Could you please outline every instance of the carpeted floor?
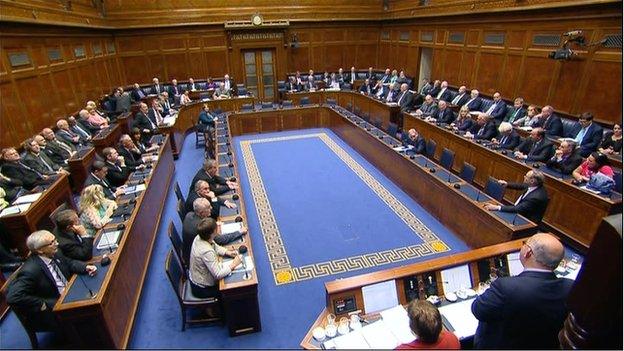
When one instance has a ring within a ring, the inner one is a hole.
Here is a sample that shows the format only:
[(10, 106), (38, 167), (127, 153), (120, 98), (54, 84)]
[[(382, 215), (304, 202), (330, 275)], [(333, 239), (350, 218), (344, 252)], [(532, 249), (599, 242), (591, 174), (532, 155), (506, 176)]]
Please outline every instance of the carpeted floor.
[[(387, 204), (357, 177), (352, 170), (321, 142), (313, 137), (274, 143), (253, 144), (252, 149), (288, 254), (293, 267), (338, 259), (348, 256), (362, 255), (423, 242), (396, 213), (389, 210)], [(259, 285), (259, 300), (262, 328), (260, 333), (230, 338), (225, 327), (215, 326), (187, 328), (185, 332), (180, 331), (181, 322), (179, 305), (164, 272), (164, 259), (170, 245), (165, 228), (171, 219), (181, 229), (181, 224), (175, 209), (175, 193), (169, 192), (144, 287), (129, 348), (296, 348), (324, 305), (324, 282), (344, 277), (414, 262), (423, 258), (398, 261), (380, 266), (277, 285), (267, 257), (267, 253), (256, 211), (246, 169), (242, 169), (241, 177), (255, 256)], [(260, 138), (291, 136), (298, 134), (324, 133), (414, 215), (451, 249), (438, 256), (462, 251), (468, 248), (398, 188), (328, 130), (306, 130), (302, 131), (240, 137), (235, 142), (238, 165), (244, 168), (241, 146), (242, 141)], [(176, 164), (175, 179), (185, 191), (203, 158), (202, 151), (194, 149), (194, 138), (188, 137), (184, 144), (184, 150)], [(0, 326), (0, 348), (29, 348), (28, 339), (14, 315), (10, 314)]]

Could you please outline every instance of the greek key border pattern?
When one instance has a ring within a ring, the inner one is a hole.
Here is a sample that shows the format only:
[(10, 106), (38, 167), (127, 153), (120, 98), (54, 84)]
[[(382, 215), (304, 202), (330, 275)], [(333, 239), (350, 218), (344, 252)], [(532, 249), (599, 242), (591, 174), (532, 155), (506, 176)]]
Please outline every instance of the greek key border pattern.
[[(250, 140), (245, 140), (240, 142), (243, 158), (246, 168), (265, 245), (276, 284), (279, 285), (341, 273), (387, 264), (449, 251), (449, 247), (428, 228), (404, 205), (393, 195), (363, 167), (359, 164), (343, 149), (324, 133), (314, 133), (309, 134)], [(412, 231), (422, 239), (424, 243), (379, 252), (371, 253), (297, 267), (292, 267), (289, 259), (258, 168), (252, 149), (252, 144), (300, 139), (319, 138), (376, 194), (395, 212)]]

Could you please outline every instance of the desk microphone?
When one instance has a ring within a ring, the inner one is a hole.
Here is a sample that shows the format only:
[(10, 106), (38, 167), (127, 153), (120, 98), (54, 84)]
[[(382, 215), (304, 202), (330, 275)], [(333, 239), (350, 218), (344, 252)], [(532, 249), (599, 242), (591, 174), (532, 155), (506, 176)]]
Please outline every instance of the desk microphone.
[(476, 200), (478, 203), (480, 196), (481, 192), (479, 189), (478, 192), (475, 202)]
[[(114, 252), (112, 248), (112, 246), (108, 240), (107, 235), (106, 237), (106, 232), (103, 232), (100, 240), (106, 239), (105, 242), (108, 248), (109, 254), (111, 254)], [(106, 266), (110, 264), (111, 262), (111, 260), (109, 256), (105, 255), (104, 254), (100, 262), (101, 266)]]
[(249, 252), (248, 251), (247, 247), (244, 245), (240, 245), (238, 249), (238, 253), (242, 255), (242, 264), (245, 271), (244, 279), (246, 280), (250, 278), (249, 274), (247, 270), (245, 257), (245, 253)]
[(237, 178), (236, 180), (236, 177), (231, 177), (228, 179), (232, 182), (236, 182)]
[(518, 215), (518, 213), (515, 213), (515, 214), (512, 221), (512, 225), (515, 225), (516, 219)]
[(97, 297), (97, 293), (93, 293), (93, 292), (88, 286), (81, 275), (78, 274), (78, 277), (83, 285), (88, 291), (91, 299), (95, 299)]
[(235, 222), (242, 222), (243, 220), (244, 219), (240, 216), (238, 216), (235, 218)]
[(450, 183), (451, 183), (451, 173), (452, 172), (448, 171), (448, 177), (447, 182)]

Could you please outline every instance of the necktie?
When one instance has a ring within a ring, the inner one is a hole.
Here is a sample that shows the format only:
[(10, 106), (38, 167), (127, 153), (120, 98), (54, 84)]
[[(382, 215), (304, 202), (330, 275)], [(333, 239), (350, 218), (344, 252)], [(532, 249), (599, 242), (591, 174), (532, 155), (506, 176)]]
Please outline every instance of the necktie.
[(397, 103), (400, 105), (401, 102), (403, 97), (404, 97), (404, 96), (406, 92), (403, 92), (400, 97)]
[(40, 159), (40, 160), (46, 167), (50, 172), (53, 172), (54, 170), (52, 168), (45, 160), (40, 153), (37, 157)]
[(452, 101), (453, 106), (454, 105), (457, 105), (458, 102), (461, 98), (463, 94), (461, 95), (458, 94)]
[(81, 243), (83, 242), (83, 241), (80, 235), (76, 234), (75, 233), (76, 240)]
[(484, 126), (480, 128), (477, 134), (479, 136), (483, 135), (485, 128), (485, 124)]
[(142, 90), (139, 89), (138, 92), (140, 98), (144, 98), (145, 96)]
[(486, 114), (490, 115), (496, 107), (497, 103), (495, 103), (497, 102), (493, 103), (491, 107), (490, 107), (486, 113)]
[(65, 277), (60, 269), (54, 259), (50, 262), (50, 267), (52, 268), (51, 273), (54, 275), (56, 275), (55, 279), (55, 283), (60, 294), (63, 292), (67, 284), (67, 281)]
[(440, 99), (440, 98), (445, 90), (447, 89), (445, 88), (441, 90), (440, 91), (438, 94), (436, 98), (439, 99)]
[(507, 139), (507, 138), (506, 134), (505, 137), (504, 135), (500, 141), (500, 145), (504, 145)]
[(534, 142), (534, 143), (530, 152), (529, 155), (533, 155), (536, 150), (538, 146), (539, 142)]
[(586, 127), (587, 128), (582, 128), (578, 133), (575, 138), (575, 141), (577, 145), (580, 145), (582, 143), (582, 139), (583, 140), (588, 128)]

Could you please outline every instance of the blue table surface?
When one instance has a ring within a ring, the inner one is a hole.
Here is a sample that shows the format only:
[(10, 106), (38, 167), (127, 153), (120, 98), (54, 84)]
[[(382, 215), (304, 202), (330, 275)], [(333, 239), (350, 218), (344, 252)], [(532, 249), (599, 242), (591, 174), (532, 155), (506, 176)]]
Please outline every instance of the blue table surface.
[(74, 282), (70, 287), (63, 301), (65, 303), (88, 300), (92, 298), (89, 289), (95, 294), (99, 293), (101, 287), (111, 265), (102, 266), (99, 262), (95, 264), (97, 268), (97, 272), (93, 277), (85, 274), (76, 278)]

